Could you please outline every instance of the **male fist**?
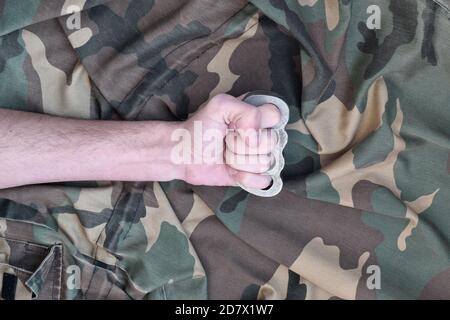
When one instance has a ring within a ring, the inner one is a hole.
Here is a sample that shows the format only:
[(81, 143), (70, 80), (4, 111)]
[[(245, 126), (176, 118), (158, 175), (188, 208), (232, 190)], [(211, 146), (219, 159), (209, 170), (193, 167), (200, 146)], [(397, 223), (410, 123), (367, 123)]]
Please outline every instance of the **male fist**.
[(257, 107), (246, 103), (239, 99), (223, 93), (214, 97), (182, 125), (182, 131), (178, 130), (172, 134), (172, 139), (179, 142), (172, 154), (173, 161), (184, 166), (185, 175), (184, 180), (189, 183), (197, 185), (233, 186), (239, 184), (248, 188), (264, 189), (271, 185), (271, 178), (263, 173), (270, 170), (274, 162), (272, 152), (277, 142), (277, 136), (272, 128), (280, 122), (281, 114), (276, 106), (268, 104)]

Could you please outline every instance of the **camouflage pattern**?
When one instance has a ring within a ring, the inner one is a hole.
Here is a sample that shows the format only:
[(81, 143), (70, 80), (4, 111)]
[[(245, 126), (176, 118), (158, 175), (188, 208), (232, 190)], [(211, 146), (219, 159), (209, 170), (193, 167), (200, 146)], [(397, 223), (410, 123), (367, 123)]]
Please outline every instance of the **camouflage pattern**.
[[(284, 97), (290, 107), (289, 142), (284, 154), (288, 164), (283, 172), (285, 188), (277, 197), (268, 199), (252, 196), (240, 189), (192, 186), (183, 182), (157, 183), (86, 182), (30, 186), (0, 191), (0, 282), (16, 283), (10, 298), (65, 299), (450, 299), (450, 77), (450, 0), (235, 0), (229, 1), (185, 0), (0, 0), (0, 107), (71, 117), (107, 120), (184, 120), (212, 95), (224, 92), (237, 96), (253, 90), (270, 90)], [(381, 8), (381, 29), (369, 30), (367, 7), (375, 4)], [(81, 6), (81, 29), (72, 30), (66, 8), (71, 5)], [(378, 270), (379, 286), (370, 286), (374, 279)], [(80, 285), (74, 280), (78, 268)]]

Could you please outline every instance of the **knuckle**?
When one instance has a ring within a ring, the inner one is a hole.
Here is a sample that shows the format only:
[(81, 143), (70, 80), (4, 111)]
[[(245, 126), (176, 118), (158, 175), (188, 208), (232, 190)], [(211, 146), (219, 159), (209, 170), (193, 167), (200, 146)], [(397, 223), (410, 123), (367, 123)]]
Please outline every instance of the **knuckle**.
[(274, 158), (273, 159), (273, 155), (264, 155), (262, 161), (263, 161), (262, 166), (262, 167), (263, 172), (266, 172), (270, 170), (272, 166)]
[(280, 109), (276, 106), (272, 104), (269, 104), (267, 109), (269, 113), (269, 115), (272, 120), (275, 126), (277, 124), (281, 121), (281, 113)]
[(269, 186), (271, 182), (271, 178), (269, 177), (262, 177), (258, 186), (258, 188), (263, 189), (267, 188)]
[(271, 166), (269, 162), (265, 162), (267, 163), (264, 163), (263, 168), (263, 172), (265, 172), (269, 171)]
[(274, 120), (275, 124), (277, 124), (281, 122), (281, 113), (279, 109), (277, 108), (276, 107), (277, 111), (276, 109)]
[(231, 96), (230, 96), (227, 94), (221, 93), (214, 96), (214, 97), (210, 99), (209, 105), (211, 106), (220, 108), (222, 106), (228, 101), (229, 101)]
[(242, 173), (240, 179), (241, 179), (241, 183), (244, 185), (249, 186), (251, 183), (251, 179), (249, 174), (246, 173)]

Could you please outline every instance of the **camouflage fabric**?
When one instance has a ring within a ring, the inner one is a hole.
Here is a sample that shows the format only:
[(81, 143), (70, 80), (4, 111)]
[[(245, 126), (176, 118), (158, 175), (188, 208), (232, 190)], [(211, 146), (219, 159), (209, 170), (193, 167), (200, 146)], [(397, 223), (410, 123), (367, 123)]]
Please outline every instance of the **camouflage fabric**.
[[(290, 107), (289, 141), (285, 154), (287, 165), (283, 173), (285, 188), (277, 197), (268, 199), (252, 196), (240, 189), (192, 186), (183, 182), (157, 183), (86, 182), (29, 186), (0, 191), (0, 286), (6, 294), (1, 298), (76, 299), (450, 299), (450, 73), (450, 0), (413, 0), (240, 0), (224, 1), (202, 0), (0, 0), (0, 107), (70, 117), (107, 120), (184, 120), (212, 95), (225, 92), (237, 96), (253, 90), (270, 90), (284, 97)], [(367, 24), (369, 6), (376, 4), (381, 10), (381, 29), (372, 30)], [(70, 6), (83, 8), (79, 16), (80, 28), (72, 28), (76, 14), (67, 14)]]

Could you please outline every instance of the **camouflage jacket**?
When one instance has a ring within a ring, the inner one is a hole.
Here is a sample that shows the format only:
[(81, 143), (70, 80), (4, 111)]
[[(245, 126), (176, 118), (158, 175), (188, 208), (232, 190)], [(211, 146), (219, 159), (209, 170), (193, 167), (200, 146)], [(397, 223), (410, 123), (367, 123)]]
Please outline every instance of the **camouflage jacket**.
[(0, 284), (3, 299), (322, 299), (450, 299), (450, 0), (229, 0), (0, 0), (0, 107), (67, 117), (107, 120), (184, 120), (212, 95), (225, 92), (237, 96), (252, 90), (270, 90), (284, 97), (290, 106), (289, 141), (285, 154), (287, 164), (283, 173), (285, 188), (277, 197), (268, 199), (252, 196), (240, 189), (192, 186), (180, 181), (165, 183), (94, 182), (39, 185), (0, 190)]

